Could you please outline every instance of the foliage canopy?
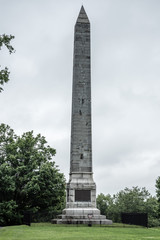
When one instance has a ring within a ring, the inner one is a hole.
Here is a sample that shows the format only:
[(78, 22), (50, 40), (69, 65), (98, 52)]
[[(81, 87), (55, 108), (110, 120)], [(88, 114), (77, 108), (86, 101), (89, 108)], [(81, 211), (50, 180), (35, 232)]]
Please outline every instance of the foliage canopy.
[(107, 217), (108, 218), (113, 220), (113, 222), (121, 222), (121, 213), (148, 213), (148, 218), (149, 226), (156, 226), (160, 225), (160, 222), (158, 218), (158, 205), (156, 197), (152, 197), (146, 188), (140, 188), (136, 186), (131, 188), (132, 189), (126, 188), (123, 190), (112, 196), (110, 195), (99, 194), (97, 198), (97, 206), (100, 210), (102, 214), (106, 215)]
[(156, 193), (158, 201), (158, 214), (160, 218), (160, 176), (159, 176), (156, 181)]
[(65, 181), (64, 176), (59, 170), (52, 159), (56, 152), (56, 150), (47, 145), (47, 142), (44, 137), (39, 134), (34, 138), (33, 131), (27, 132), (21, 136), (17, 136), (11, 128), (7, 125), (1, 123), (0, 128), (0, 225), (6, 225), (20, 223), (23, 216), (23, 212), (29, 210), (33, 212), (42, 211), (57, 211), (63, 208), (65, 196)]

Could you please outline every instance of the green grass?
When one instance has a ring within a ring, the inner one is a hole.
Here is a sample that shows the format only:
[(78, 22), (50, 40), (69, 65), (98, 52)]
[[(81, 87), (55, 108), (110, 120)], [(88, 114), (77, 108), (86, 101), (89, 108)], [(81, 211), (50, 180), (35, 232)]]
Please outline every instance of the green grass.
[(145, 240), (149, 240), (160, 239), (160, 228), (152, 228), (148, 229), (140, 227), (127, 226), (119, 225), (114, 225), (106, 227), (104, 226), (94, 226), (90, 227), (86, 226), (82, 226), (60, 225), (55, 225), (47, 223), (44, 224), (40, 223), (38, 224), (32, 224), (31, 227), (22, 225), (20, 226), (15, 226), (5, 227), (0, 229), (0, 240)]

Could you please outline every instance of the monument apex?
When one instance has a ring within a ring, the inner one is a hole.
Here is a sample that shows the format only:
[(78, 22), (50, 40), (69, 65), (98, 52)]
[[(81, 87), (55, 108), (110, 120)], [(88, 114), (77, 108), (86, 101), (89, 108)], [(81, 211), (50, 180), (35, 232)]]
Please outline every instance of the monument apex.
[(77, 19), (77, 22), (82, 23), (89, 23), (89, 20), (84, 8), (82, 4), (82, 6), (80, 12)]

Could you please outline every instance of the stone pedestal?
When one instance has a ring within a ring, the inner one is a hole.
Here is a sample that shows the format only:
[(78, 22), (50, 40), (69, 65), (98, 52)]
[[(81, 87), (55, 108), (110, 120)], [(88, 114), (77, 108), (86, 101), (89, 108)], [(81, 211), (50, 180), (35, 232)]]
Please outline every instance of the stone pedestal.
[(70, 179), (68, 184), (67, 185), (67, 200), (66, 207), (63, 211), (62, 213), (56, 221), (57, 224), (108, 224), (112, 224), (112, 220), (107, 220), (105, 216), (104, 215), (100, 215), (100, 211), (96, 208), (96, 185), (93, 180), (92, 173), (81, 173), (77, 172), (79, 173), (73, 173), (70, 175)]
[(67, 199), (66, 208), (95, 208), (96, 206), (96, 185), (93, 180), (92, 173), (85, 172), (79, 173), (81, 172), (74, 173), (73, 171), (71, 175), (70, 173), (70, 179), (67, 185)]

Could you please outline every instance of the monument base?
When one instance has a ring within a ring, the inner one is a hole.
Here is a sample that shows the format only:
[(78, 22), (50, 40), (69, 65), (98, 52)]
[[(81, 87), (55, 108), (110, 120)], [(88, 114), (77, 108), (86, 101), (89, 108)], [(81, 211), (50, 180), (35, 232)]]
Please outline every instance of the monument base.
[(59, 224), (100, 224), (107, 225), (112, 224), (111, 220), (106, 219), (106, 216), (100, 214), (100, 210), (96, 208), (96, 185), (94, 181), (93, 180), (93, 173), (91, 172), (75, 172), (69, 175), (71, 176), (67, 185), (67, 197), (66, 208), (62, 211), (62, 215), (58, 215), (58, 219), (54, 219), (53, 218), (52, 223)]
[(67, 208), (63, 210), (62, 215), (57, 216), (59, 217), (58, 219), (54, 219), (53, 218), (52, 223), (59, 224), (91, 224), (108, 225), (112, 224), (112, 221), (105, 218), (107, 217), (103, 215), (100, 215), (100, 211), (96, 208)]

